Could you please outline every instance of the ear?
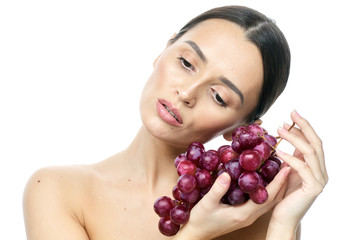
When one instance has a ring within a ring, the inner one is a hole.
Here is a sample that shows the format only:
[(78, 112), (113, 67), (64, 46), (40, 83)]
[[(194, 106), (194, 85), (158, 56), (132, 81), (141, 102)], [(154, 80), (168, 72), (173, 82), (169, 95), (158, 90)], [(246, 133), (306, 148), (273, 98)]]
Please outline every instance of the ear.
[[(174, 33), (167, 43), (166, 48), (170, 46), (171, 45), (170, 40), (174, 38), (176, 35), (176, 33)], [(162, 54), (159, 54), (156, 59), (155, 59), (153, 63), (153, 67), (155, 67), (158, 60), (161, 55)]]
[[(224, 135), (223, 133), (223, 138), (228, 141), (232, 141), (232, 132), (237, 128), (231, 129), (233, 130), (226, 132)], [(260, 125), (262, 124), (262, 120), (261, 119), (257, 119), (252, 123), (255, 124)]]

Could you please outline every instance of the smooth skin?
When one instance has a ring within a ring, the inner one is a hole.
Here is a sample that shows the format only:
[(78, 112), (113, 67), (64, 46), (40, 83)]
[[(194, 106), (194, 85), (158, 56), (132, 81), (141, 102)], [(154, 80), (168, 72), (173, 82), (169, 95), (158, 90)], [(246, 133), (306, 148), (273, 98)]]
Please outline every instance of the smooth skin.
[[(241, 28), (234, 24), (223, 20), (207, 20), (191, 30), (172, 45), (167, 45), (165, 49), (154, 62), (154, 70), (143, 90), (140, 106), (140, 111), (143, 124), (137, 135), (128, 148), (96, 164), (88, 165), (43, 168), (34, 173), (29, 180), (24, 193), (24, 216), (27, 235), (29, 240), (65, 239), (69, 240), (170, 239), (159, 232), (157, 225), (159, 218), (153, 211), (153, 203), (159, 197), (165, 195), (170, 196), (178, 177), (173, 164), (174, 158), (184, 151), (189, 143), (196, 140), (204, 142), (221, 135), (230, 140), (232, 130), (243, 123), (244, 118), (256, 104), (262, 80), (261, 58), (256, 47), (246, 39)], [(218, 178), (210, 191), (192, 210), (190, 219), (173, 239), (244, 239), (294, 239), (301, 219), (326, 184), (327, 178), (321, 142), (308, 122), (294, 112), (290, 115), (298, 127), (290, 132), (279, 130), (279, 135), (296, 147), (294, 156), (279, 152), (278, 155), (285, 163), (280, 172), (268, 187), (269, 199), (264, 204), (258, 205), (250, 201), (241, 206), (235, 207), (220, 204), (219, 200), (229, 187), (229, 176), (225, 174)], [(172, 126), (159, 117), (155, 105), (159, 97), (164, 98), (173, 103), (182, 115), (183, 123), (180, 127)], [(237, 95), (219, 80), (219, 76), (224, 76), (231, 80), (242, 92), (244, 96), (243, 105)], [(196, 42), (203, 51), (208, 61), (203, 63), (190, 46), (183, 41), (190, 40)], [(217, 94), (228, 104), (225, 108), (220, 102)], [(187, 62), (180, 58), (186, 58)]]

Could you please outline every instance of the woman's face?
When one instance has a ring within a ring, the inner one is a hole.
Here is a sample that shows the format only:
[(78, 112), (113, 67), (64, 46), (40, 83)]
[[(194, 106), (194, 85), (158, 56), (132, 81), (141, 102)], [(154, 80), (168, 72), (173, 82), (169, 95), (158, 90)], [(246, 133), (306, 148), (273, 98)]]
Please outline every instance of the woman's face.
[(255, 45), (247, 40), (241, 27), (231, 22), (218, 19), (211, 19), (200, 23), (186, 33), (174, 43), (169, 45), (154, 62), (154, 70), (144, 88), (140, 103), (141, 118), (146, 129), (155, 137), (172, 145), (184, 147), (194, 141), (206, 142), (215, 137), (230, 132), (242, 123), (250, 112), (256, 105), (263, 81), (263, 74), (261, 54)]

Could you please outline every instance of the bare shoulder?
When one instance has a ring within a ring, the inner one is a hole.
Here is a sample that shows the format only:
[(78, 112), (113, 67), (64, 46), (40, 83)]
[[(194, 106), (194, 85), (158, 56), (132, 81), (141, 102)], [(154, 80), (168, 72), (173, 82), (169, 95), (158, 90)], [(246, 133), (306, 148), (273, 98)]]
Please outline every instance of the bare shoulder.
[(89, 180), (93, 178), (94, 172), (90, 166), (67, 166), (65, 167), (48, 167), (40, 169), (33, 174), (29, 179), (24, 191), (23, 200), (24, 218), (28, 239), (88, 239), (84, 226), (84, 221), (82, 211), (82, 206), (84, 199), (83, 195), (86, 194)]

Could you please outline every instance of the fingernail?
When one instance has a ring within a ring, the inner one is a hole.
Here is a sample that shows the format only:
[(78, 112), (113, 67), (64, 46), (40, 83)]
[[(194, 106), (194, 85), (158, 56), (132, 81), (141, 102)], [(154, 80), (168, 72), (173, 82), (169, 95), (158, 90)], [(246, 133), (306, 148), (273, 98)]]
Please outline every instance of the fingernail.
[(295, 116), (300, 117), (301, 117), (298, 112), (294, 109), (293, 112)]
[(278, 129), (279, 132), (286, 132), (286, 129), (281, 126), (279, 126)]
[(277, 148), (276, 151), (276, 155), (279, 155), (277, 154), (282, 155), (285, 153), (283, 152)]
[(225, 175), (224, 173), (219, 176), (219, 181), (221, 185), (226, 186), (227, 186), (228, 182), (229, 181), (227, 175), (226, 177), (226, 173)]

